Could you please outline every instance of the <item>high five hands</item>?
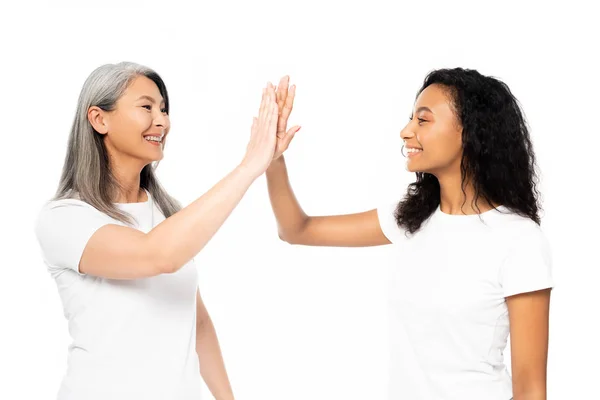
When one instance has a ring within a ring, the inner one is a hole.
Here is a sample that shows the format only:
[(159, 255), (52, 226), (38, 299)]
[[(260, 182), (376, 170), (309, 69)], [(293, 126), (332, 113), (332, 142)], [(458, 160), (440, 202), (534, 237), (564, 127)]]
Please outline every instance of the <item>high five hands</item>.
[(294, 136), (299, 130), (301, 126), (295, 126), (286, 131), (289, 117), (292, 110), (295, 94), (295, 85), (289, 86), (289, 77), (284, 75), (276, 89), (270, 82), (264, 88), (258, 117), (254, 117), (251, 129), (251, 135), (242, 164), (258, 177), (267, 169), (272, 161), (280, 157), (287, 149)]

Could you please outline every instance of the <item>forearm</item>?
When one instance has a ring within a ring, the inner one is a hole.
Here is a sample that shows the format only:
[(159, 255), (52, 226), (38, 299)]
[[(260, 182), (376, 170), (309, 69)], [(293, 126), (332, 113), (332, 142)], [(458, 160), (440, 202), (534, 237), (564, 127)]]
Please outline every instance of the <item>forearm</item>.
[(302, 229), (308, 221), (308, 216), (305, 214), (295, 196), (290, 183), (284, 157), (283, 155), (272, 162), (266, 172), (266, 176), (270, 202), (278, 224), (279, 235), (281, 239), (287, 240)]
[(545, 378), (541, 377), (528, 379), (523, 379), (523, 377), (517, 375), (513, 377), (513, 400), (546, 400), (546, 383)]
[(218, 230), (240, 201), (250, 186), (256, 178), (256, 174), (254, 174), (241, 166), (235, 169), (202, 196), (155, 227), (148, 235), (149, 247), (156, 251), (156, 255), (166, 267), (166, 271), (175, 271), (185, 264), (200, 252)]
[(216, 400), (233, 400), (234, 397), (224, 363), (220, 347), (214, 326), (210, 317), (206, 317), (197, 327), (197, 334), (196, 349), (199, 359), (201, 376)]
[(546, 392), (545, 390), (536, 390), (534, 391), (517, 393), (517, 392), (514, 393), (513, 400), (545, 400), (547, 399)]

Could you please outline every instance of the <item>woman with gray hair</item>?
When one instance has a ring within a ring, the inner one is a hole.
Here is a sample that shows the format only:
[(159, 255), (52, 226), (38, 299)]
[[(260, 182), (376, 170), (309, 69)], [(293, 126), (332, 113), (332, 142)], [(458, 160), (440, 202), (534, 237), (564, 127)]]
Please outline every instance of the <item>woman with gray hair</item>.
[(72, 339), (68, 356), (68, 367), (58, 393), (58, 399), (145, 399), (200, 399), (202, 378), (217, 400), (234, 399), (214, 327), (199, 294), (194, 259), (231, 213), (250, 186), (269, 166), (277, 145), (276, 129), (278, 110), (273, 86), (269, 83), (264, 90), (259, 112), (251, 127), (251, 136), (243, 160), (209, 191), (183, 209), (160, 185), (155, 174), (156, 163), (163, 158), (164, 145), (169, 134), (169, 100), (166, 87), (160, 76), (151, 69), (132, 63), (102, 65), (90, 75), (83, 85), (69, 139), (67, 152), (59, 187), (55, 197), (44, 205), (37, 218), (35, 230), (48, 271), (56, 281)]

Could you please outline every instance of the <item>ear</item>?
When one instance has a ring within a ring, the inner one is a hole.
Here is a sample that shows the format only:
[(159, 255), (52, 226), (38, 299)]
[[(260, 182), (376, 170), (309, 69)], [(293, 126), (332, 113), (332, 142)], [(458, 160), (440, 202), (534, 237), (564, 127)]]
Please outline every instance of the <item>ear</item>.
[(103, 135), (108, 132), (108, 120), (105, 111), (100, 108), (96, 106), (91, 106), (88, 110), (87, 116), (88, 120), (92, 126), (98, 133)]

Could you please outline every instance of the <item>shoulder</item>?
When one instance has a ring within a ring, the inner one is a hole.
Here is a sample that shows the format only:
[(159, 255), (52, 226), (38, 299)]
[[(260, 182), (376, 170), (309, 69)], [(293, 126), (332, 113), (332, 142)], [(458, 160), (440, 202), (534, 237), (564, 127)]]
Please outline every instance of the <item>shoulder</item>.
[(40, 208), (38, 212), (38, 218), (51, 214), (58, 214), (56, 213), (67, 214), (70, 212), (77, 213), (83, 213), (100, 214), (105, 215), (88, 203), (78, 199), (68, 198), (69, 199), (48, 200)]
[(499, 231), (505, 234), (510, 241), (515, 242), (524, 240), (526, 241), (543, 239), (545, 235), (541, 226), (530, 218), (525, 216), (520, 215), (515, 212), (502, 207), (499, 212), (496, 212), (494, 220), (495, 226)]
[(51, 200), (47, 201), (39, 208), (35, 222), (35, 227), (36, 231), (49, 226), (58, 229), (61, 225), (84, 224), (88, 221), (95, 220), (100, 220), (108, 222), (114, 221), (111, 217), (100, 211), (88, 203), (78, 199), (69, 198), (67, 199)]
[(542, 227), (530, 218), (505, 209), (505, 212), (496, 218), (496, 227), (500, 236), (497, 238), (504, 248), (508, 257), (517, 256), (530, 255), (535, 254), (544, 258), (549, 258), (551, 251), (550, 243)]

